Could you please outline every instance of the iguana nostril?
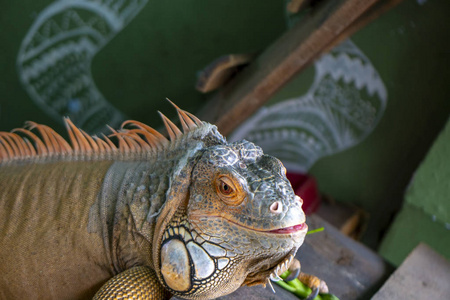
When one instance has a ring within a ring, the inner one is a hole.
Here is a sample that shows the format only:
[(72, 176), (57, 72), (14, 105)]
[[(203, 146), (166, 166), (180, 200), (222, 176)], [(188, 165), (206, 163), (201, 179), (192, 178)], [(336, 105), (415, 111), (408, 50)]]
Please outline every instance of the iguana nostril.
[(275, 201), (277, 202), (272, 203), (269, 208), (272, 213), (281, 213), (283, 208), (282, 205), (283, 204), (279, 201)]
[(300, 201), (300, 203), (303, 203), (303, 199), (296, 195), (295, 194), (295, 198), (293, 198), (297, 201)]

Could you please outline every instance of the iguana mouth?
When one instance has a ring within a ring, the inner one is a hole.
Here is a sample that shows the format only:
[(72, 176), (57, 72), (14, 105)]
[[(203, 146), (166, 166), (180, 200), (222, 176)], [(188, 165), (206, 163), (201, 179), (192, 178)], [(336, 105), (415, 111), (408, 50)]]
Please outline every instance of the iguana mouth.
[(214, 215), (210, 216), (200, 215), (193, 214), (192, 216), (191, 214), (191, 219), (196, 218), (201, 219), (202, 217), (210, 219), (211, 218), (218, 218), (223, 219), (237, 226), (253, 231), (260, 233), (271, 234), (293, 234), (297, 233), (301, 231), (306, 231), (308, 227), (306, 223), (302, 223), (292, 226), (286, 227), (270, 230), (259, 229), (247, 226), (229, 219), (222, 216)]
[(303, 230), (307, 228), (306, 222), (298, 225), (283, 228), (267, 231), (263, 231), (267, 233), (280, 234), (288, 234)]
[(262, 230), (249, 227), (243, 225), (232, 221), (228, 219), (227, 220), (236, 225), (254, 231), (261, 233), (272, 234), (293, 234), (297, 233), (301, 231), (306, 231), (308, 227), (307, 227), (306, 223), (303, 223), (292, 226), (270, 230)]

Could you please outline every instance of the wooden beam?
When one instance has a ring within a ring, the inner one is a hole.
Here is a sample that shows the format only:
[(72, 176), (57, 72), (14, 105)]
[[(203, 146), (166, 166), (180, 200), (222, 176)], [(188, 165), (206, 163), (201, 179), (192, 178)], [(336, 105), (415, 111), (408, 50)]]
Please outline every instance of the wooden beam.
[(336, 37), (335, 41), (331, 44), (325, 49), (324, 53), (329, 51), (335, 46), (355, 33), (371, 22), (375, 20), (383, 14), (391, 9), (404, 0), (382, 0), (384, 1), (379, 1), (375, 4), (355, 21), (354, 23), (345, 30), (338, 36)]
[(306, 6), (310, 4), (311, 0), (292, 0), (287, 4), (286, 8), (289, 13), (297, 13)]
[(196, 89), (202, 93), (206, 93), (216, 89), (221, 86), (228, 81), (237, 70), (240, 67), (249, 63), (253, 59), (254, 55), (250, 54), (231, 54), (220, 57), (211, 63), (204, 69), (200, 73), (197, 80)]
[[(354, 24), (364, 25), (360, 18), (379, 2), (391, 2), (395, 0), (325, 0), (300, 21), (290, 30), (283, 35), (254, 61), (222, 89), (216, 92), (197, 115), (203, 120), (216, 124), (223, 134), (227, 135), (266, 102), (295, 75), (307, 67), (319, 56), (338, 42), (347, 37), (361, 27)], [(369, 16), (374, 16), (372, 12)]]

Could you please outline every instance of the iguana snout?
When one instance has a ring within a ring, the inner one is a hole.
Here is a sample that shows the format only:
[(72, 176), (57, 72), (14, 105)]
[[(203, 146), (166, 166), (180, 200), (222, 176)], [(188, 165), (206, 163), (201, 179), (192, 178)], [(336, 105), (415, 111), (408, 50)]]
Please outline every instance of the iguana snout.
[(225, 219), (231, 223), (249, 230), (269, 233), (292, 233), (305, 227), (305, 217), (302, 207), (302, 200), (294, 194), (292, 187), (285, 174), (286, 170), (279, 160), (271, 156), (263, 154), (261, 148), (247, 141), (227, 145), (216, 146), (206, 151), (194, 169), (192, 176), (192, 182), (188, 213), (191, 219), (198, 219), (205, 216), (209, 218), (216, 217)]

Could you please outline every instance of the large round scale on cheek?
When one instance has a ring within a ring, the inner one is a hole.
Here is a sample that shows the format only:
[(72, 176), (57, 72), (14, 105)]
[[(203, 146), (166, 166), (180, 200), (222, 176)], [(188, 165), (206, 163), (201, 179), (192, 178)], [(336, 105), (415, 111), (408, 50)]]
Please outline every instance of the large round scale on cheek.
[(174, 239), (164, 244), (161, 250), (161, 272), (163, 276), (165, 283), (172, 289), (176, 291), (186, 291), (191, 287), (190, 268), (189, 259), (187, 250), (183, 242), (176, 239)]
[(195, 273), (197, 278), (202, 279), (209, 277), (214, 272), (215, 268), (214, 262), (204, 249), (200, 247), (200, 246), (193, 242), (188, 242), (187, 247), (194, 263), (195, 269)]

